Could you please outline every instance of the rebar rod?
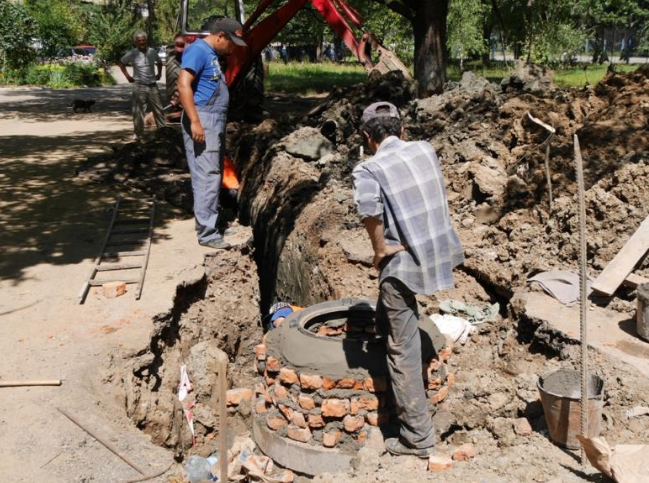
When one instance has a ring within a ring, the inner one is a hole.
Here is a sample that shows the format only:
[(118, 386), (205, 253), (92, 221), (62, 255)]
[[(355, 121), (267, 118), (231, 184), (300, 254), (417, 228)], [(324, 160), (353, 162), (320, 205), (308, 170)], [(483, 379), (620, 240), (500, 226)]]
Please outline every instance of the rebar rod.
[[(574, 138), (574, 148), (578, 189), (579, 220), (580, 238), (580, 290), (581, 294), (580, 307), (580, 330), (581, 352), (581, 434), (586, 437), (588, 436), (588, 356), (587, 323), (588, 300), (587, 291), (587, 265), (586, 260), (587, 256), (586, 233), (585, 192), (584, 186), (583, 165), (578, 136), (575, 133)], [(582, 445), (581, 450), (581, 464), (585, 466), (586, 460), (584, 450)]]

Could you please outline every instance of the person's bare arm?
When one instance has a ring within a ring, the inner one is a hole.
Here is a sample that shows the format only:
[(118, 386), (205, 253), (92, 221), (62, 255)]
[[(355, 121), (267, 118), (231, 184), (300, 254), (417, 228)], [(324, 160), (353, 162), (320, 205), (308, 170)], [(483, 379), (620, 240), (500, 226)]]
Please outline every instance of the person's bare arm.
[(377, 218), (370, 216), (363, 219), (363, 223), (370, 238), (374, 252), (374, 257), (373, 264), (376, 269), (379, 269), (379, 266), (383, 259), (384, 259), (406, 249), (403, 245), (387, 245), (385, 242), (384, 231), (382, 222)]
[(119, 62), (118, 65), (121, 71), (129, 83), (133, 83), (134, 81), (133, 77), (129, 74), (126, 68), (126, 65), (121, 62)]
[(191, 86), (196, 76), (191, 72), (185, 69), (182, 69), (179, 76), (178, 83), (178, 89), (181, 103), (184, 109), (185, 113), (189, 119), (191, 124), (191, 133), (193, 141), (204, 144), (205, 140), (204, 132), (195, 106), (192, 88)]

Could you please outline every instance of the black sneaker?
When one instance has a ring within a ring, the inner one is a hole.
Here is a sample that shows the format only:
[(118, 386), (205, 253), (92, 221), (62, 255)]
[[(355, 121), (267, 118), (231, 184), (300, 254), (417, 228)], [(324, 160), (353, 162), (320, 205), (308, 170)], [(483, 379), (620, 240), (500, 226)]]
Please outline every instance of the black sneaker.
[(398, 438), (390, 438), (385, 440), (385, 446), (388, 451), (389, 452), (394, 455), (405, 456), (415, 456), (424, 459), (428, 458), (432, 454), (434, 453), (434, 445), (428, 448), (424, 448), (420, 449), (408, 447), (401, 443)]
[(231, 248), (232, 246), (222, 238), (216, 238), (216, 239), (205, 242), (199, 242), (199, 245), (210, 248), (217, 249), (222, 249), (226, 250)]

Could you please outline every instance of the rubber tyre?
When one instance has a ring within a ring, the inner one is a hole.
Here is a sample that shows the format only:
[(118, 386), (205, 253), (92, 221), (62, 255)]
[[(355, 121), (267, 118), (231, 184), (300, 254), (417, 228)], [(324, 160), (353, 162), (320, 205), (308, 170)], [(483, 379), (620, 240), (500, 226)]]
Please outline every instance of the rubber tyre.
[(167, 56), (165, 66), (166, 89), (167, 101), (170, 101), (178, 92), (178, 88), (177, 84), (181, 69), (180, 63), (174, 53), (173, 47), (167, 47)]

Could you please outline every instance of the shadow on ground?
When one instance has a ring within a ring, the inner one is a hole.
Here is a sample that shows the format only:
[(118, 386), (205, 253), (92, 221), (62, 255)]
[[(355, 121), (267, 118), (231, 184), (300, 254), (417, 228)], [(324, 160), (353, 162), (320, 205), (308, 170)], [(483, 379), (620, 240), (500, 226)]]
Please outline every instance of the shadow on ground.
[[(76, 177), (75, 170), (92, 148), (98, 145), (109, 144), (125, 134), (119, 131), (103, 131), (93, 133), (83, 132), (51, 137), (24, 135), (0, 137), (0, 226), (2, 254), (0, 258), (0, 280), (8, 280), (15, 286), (28, 277), (28, 268), (41, 264), (64, 265), (75, 264), (94, 259), (98, 253), (111, 217), (111, 209), (120, 194), (116, 187), (85, 182)], [(131, 196), (138, 197), (145, 196), (135, 190)], [(155, 228), (163, 226), (158, 215)], [(159, 242), (162, 238), (156, 237), (154, 243)]]

